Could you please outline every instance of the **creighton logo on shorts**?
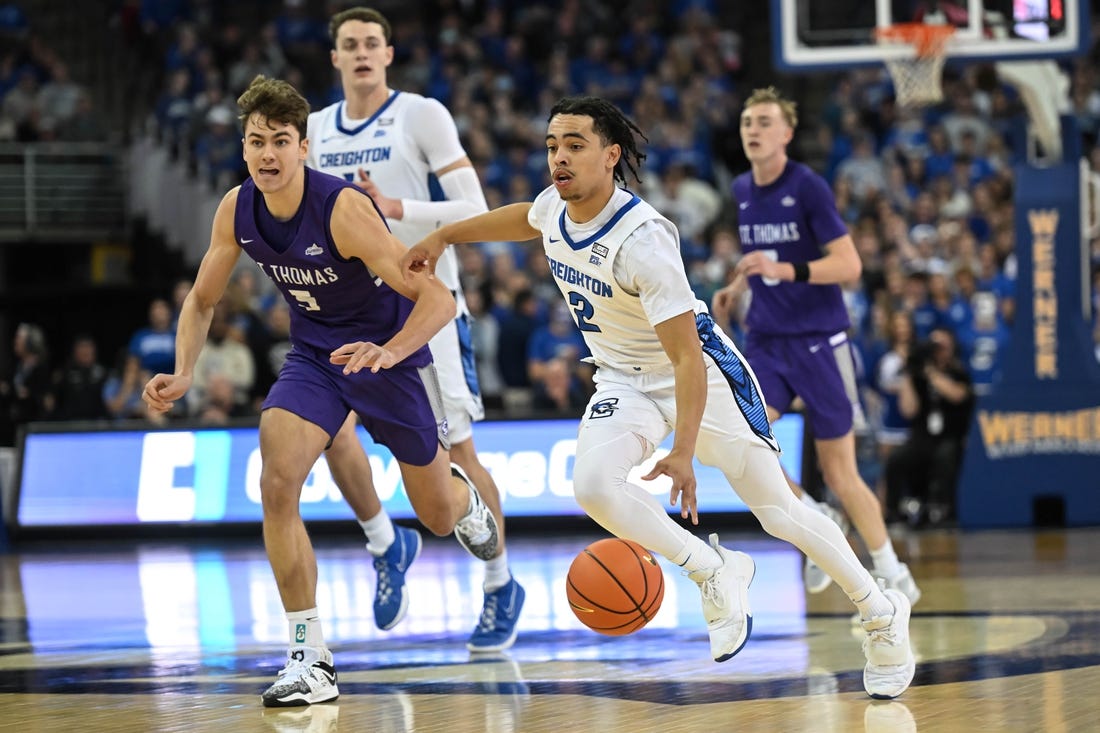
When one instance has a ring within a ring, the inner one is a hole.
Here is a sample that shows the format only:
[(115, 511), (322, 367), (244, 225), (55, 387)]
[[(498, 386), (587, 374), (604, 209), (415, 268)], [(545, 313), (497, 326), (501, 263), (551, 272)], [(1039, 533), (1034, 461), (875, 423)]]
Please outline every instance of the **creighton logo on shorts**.
[(295, 629), (295, 642), (300, 644), (305, 643), (306, 639), (306, 624), (296, 624)]
[(604, 418), (612, 415), (617, 408), (618, 398), (609, 398), (600, 401), (592, 405), (590, 419)]

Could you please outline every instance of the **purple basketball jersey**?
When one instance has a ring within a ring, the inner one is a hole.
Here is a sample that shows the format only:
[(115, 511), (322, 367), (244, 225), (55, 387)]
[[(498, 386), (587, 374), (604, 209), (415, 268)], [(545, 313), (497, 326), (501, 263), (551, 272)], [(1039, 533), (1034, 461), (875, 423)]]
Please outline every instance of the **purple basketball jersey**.
[[(327, 227), (336, 198), (346, 187), (367, 195), (341, 179), (306, 169), (300, 222), (284, 251), (265, 240), (257, 220), (270, 215), (250, 178), (239, 189), (235, 214), (235, 235), (242, 249), (251, 256), (277, 287), (291, 307), (291, 340), (293, 347), (262, 408), (278, 407), (316, 424), (334, 437), (350, 411), (356, 412), (376, 442), (387, 446), (399, 461), (424, 466), (434, 459), (441, 445), (448, 448), (446, 422), (428, 346), (423, 346), (395, 367), (373, 374), (368, 370), (345, 376), (343, 367), (329, 362), (330, 351), (344, 344), (362, 340), (384, 345), (403, 325), (414, 304), (374, 276), (360, 260), (346, 260), (336, 250)], [(279, 231), (270, 220), (262, 227), (268, 231)]]
[[(848, 233), (847, 227), (837, 211), (832, 192), (825, 181), (808, 167), (798, 162), (788, 161), (786, 168), (775, 182), (761, 188), (753, 182), (751, 172), (738, 176), (732, 185), (734, 199), (738, 202), (739, 232), (743, 251), (765, 250), (779, 262), (807, 262), (822, 258), (824, 245)], [(834, 334), (849, 328), (849, 319), (839, 286), (784, 281), (770, 283), (759, 277), (751, 277), (752, 300), (746, 322), (748, 329), (765, 334)]]
[[(257, 224), (257, 216), (270, 217), (251, 178), (240, 186), (235, 211), (235, 234), (241, 247), (273, 282), (290, 305), (292, 345), (309, 347), (326, 355), (334, 349), (346, 343), (362, 341), (384, 344), (402, 327), (412, 308), (413, 303), (373, 275), (360, 260), (347, 260), (339, 254), (331, 239), (327, 223), (339, 192), (349, 188), (359, 195), (367, 195), (351, 183), (307, 168), (305, 172), (305, 188), (301, 223), (289, 247), (281, 252), (265, 241)], [(424, 346), (404, 360), (409, 366), (423, 366), (431, 362), (429, 349)]]

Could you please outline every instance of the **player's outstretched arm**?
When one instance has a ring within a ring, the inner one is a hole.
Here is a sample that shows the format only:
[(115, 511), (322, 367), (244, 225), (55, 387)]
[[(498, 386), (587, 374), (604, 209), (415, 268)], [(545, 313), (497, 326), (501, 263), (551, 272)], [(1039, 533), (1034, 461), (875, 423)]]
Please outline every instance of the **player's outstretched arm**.
[(152, 414), (161, 414), (171, 410), (175, 402), (183, 396), (191, 385), (194, 365), (205, 342), (215, 306), (221, 298), (240, 256), (241, 250), (235, 239), (234, 218), (238, 188), (234, 188), (223, 197), (214, 217), (210, 245), (201, 263), (194, 283), (181, 308), (176, 335), (176, 365), (173, 375), (155, 374), (146, 385), (142, 397)]
[(456, 306), (453, 295), (440, 281), (423, 277), (405, 279), (402, 273), (401, 260), (406, 251), (403, 244), (390, 233), (368, 197), (349, 189), (340, 193), (332, 212), (330, 227), (334, 243), (343, 257), (360, 259), (372, 273), (396, 291), (414, 301), (415, 305), (404, 325), (384, 346), (361, 342), (340, 347), (329, 356), (332, 362), (345, 365), (346, 374), (368, 366), (374, 371), (399, 363), (422, 346), (456, 315)]
[(440, 227), (409, 249), (401, 258), (401, 268), (406, 279), (411, 279), (419, 273), (427, 273), (431, 278), (434, 274), (436, 262), (448, 245), (462, 243), (500, 241), (527, 241), (540, 236), (540, 232), (529, 224), (528, 215), (532, 204), (527, 202), (508, 205)]

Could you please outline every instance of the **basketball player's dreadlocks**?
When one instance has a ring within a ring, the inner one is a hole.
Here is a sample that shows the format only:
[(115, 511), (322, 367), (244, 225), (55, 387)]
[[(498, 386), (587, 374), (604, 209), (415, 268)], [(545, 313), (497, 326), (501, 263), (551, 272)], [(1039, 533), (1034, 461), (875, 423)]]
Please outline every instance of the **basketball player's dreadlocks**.
[(613, 104), (601, 98), (589, 96), (577, 96), (560, 99), (551, 109), (548, 120), (559, 114), (590, 116), (593, 120), (593, 128), (605, 144), (618, 144), (621, 148), (622, 154), (615, 167), (613, 178), (623, 184), (627, 184), (627, 170), (640, 183), (638, 169), (647, 156), (637, 149), (636, 138), (648, 143), (648, 139), (634, 123), (629, 119)]

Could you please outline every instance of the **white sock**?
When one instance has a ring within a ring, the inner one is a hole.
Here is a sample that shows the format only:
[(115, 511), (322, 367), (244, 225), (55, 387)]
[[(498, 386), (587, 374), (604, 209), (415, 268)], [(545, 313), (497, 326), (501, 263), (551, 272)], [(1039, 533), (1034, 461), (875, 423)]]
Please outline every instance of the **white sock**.
[(883, 578), (894, 578), (900, 571), (900, 565), (891, 542), (888, 538), (881, 548), (870, 550), (870, 555), (873, 562), (874, 574)]
[(879, 588), (877, 584), (872, 581), (869, 586), (848, 595), (859, 610), (861, 617), (864, 621), (881, 616), (892, 616), (894, 612), (894, 607)]
[(682, 567), (689, 573), (697, 570), (718, 568), (723, 562), (722, 557), (711, 547), (693, 534), (687, 533), (687, 538), (681, 550), (674, 556), (669, 558), (673, 563)]
[(502, 550), (499, 555), (485, 562), (485, 578), (483, 586), (485, 593), (490, 593), (502, 587), (508, 583), (511, 578), (511, 574), (508, 566), (506, 550)]
[(803, 490), (800, 499), (801, 502), (810, 508), (822, 514), (820, 503), (815, 500), (809, 493)]
[(318, 616), (317, 607), (295, 612), (287, 612), (286, 615), (289, 625), (290, 646), (306, 646), (320, 649), (325, 647), (321, 626)]
[(395, 530), (391, 518), (383, 507), (374, 517), (367, 520), (358, 522), (362, 528), (368, 540), (368, 551), (375, 556), (381, 556), (395, 540)]

